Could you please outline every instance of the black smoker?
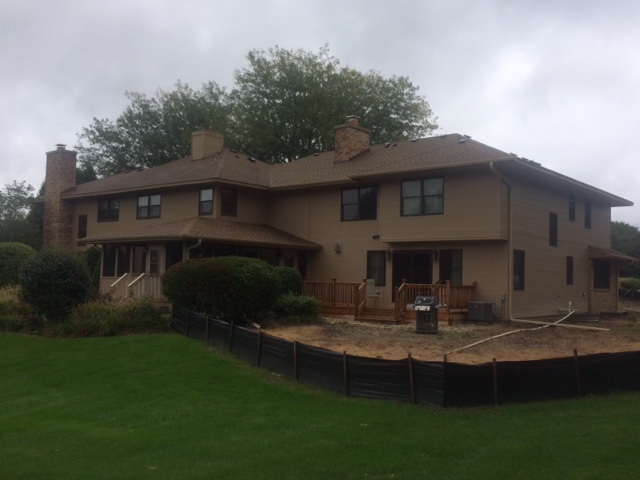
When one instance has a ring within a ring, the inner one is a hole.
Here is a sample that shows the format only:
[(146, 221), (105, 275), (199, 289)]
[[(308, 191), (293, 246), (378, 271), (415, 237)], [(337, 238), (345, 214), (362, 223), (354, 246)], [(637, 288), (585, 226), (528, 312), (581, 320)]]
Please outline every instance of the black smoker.
[(437, 297), (427, 296), (416, 296), (414, 303), (414, 309), (416, 313), (416, 333), (438, 333), (438, 301)]

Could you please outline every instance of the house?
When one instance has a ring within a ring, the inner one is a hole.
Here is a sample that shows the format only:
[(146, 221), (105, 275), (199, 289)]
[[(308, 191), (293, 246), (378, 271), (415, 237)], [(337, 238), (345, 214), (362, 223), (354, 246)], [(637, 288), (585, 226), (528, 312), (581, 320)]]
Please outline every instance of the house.
[(151, 169), (131, 171), (75, 186), (76, 153), (60, 145), (47, 155), (44, 234), (47, 245), (79, 250), (94, 245), (102, 250), (101, 290), (121, 297), (144, 286), (143, 293), (159, 296), (161, 274), (172, 265), (187, 258), (233, 255), (261, 258), (274, 265), (297, 267), (310, 282), (352, 282), (355, 286), (370, 278), (369, 295), (378, 307), (394, 308), (398, 288), (403, 284), (424, 285), (473, 286), (473, 300), (495, 305), (496, 315), (502, 318), (546, 316), (570, 307), (584, 313), (617, 310), (617, 270), (619, 263), (634, 260), (610, 249), (611, 207), (632, 206), (629, 201), (545, 168), (535, 162), (495, 149), (458, 133), (370, 146), (370, 132), (353, 117), (336, 128), (335, 151), (316, 154), (288, 163), (271, 165), (225, 147), (223, 134), (203, 130), (192, 135), (192, 155)]

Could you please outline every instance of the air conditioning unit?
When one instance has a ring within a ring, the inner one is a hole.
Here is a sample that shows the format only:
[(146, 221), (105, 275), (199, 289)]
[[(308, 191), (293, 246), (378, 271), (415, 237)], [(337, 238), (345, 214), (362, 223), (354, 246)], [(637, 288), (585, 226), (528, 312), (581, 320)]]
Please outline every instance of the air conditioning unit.
[(472, 323), (479, 323), (486, 324), (493, 323), (494, 319), (495, 307), (494, 303), (482, 302), (469, 302), (468, 307), (468, 313), (467, 320)]

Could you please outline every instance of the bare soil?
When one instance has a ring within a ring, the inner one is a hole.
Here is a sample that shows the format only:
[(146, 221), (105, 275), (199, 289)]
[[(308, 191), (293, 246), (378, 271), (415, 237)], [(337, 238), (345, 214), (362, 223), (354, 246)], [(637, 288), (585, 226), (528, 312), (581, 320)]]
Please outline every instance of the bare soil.
[[(448, 361), (471, 364), (490, 362), (494, 358), (499, 361), (544, 359), (572, 356), (575, 348), (579, 355), (640, 350), (640, 304), (623, 305), (627, 312), (620, 316), (602, 316), (596, 321), (571, 321), (571, 317), (562, 323), (609, 329), (605, 331), (599, 331), (558, 327), (544, 327), (512, 322), (500, 322), (488, 325), (457, 323), (450, 326), (440, 323), (438, 333), (432, 334), (416, 333), (415, 323), (399, 325), (385, 325), (357, 322), (347, 318), (326, 318), (322, 325), (278, 327), (266, 329), (265, 333), (286, 339), (358, 356), (389, 359), (404, 359), (410, 354), (415, 360), (440, 361), (447, 355)], [(507, 334), (469, 347), (471, 344), (505, 333)], [(558, 316), (543, 321), (554, 321), (562, 318)]]

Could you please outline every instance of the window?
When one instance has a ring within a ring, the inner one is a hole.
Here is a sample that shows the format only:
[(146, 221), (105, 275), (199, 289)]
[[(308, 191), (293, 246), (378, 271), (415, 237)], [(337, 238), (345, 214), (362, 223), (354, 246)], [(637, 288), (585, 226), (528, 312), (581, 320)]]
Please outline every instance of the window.
[(554, 247), (558, 245), (558, 214), (551, 212), (549, 214), (549, 246), (554, 246)]
[(571, 221), (575, 221), (576, 212), (575, 201), (575, 195), (571, 193), (569, 195), (569, 220)]
[(114, 277), (115, 273), (117, 252), (117, 246), (113, 245), (103, 245), (103, 268), (102, 277)]
[(514, 270), (513, 286), (514, 290), (517, 290), (521, 291), (525, 290), (525, 252), (522, 250), (514, 250), (513, 266)]
[(367, 220), (375, 220), (377, 217), (377, 187), (364, 187), (366, 188), (345, 189), (342, 191), (341, 210), (341, 221)]
[(160, 253), (158, 249), (149, 249), (149, 274), (160, 274)]
[(137, 219), (152, 218), (160, 218), (161, 208), (161, 194), (155, 194), (153, 195), (139, 196), (137, 205)]
[(230, 188), (221, 188), (221, 209), (220, 214), (226, 216), (230, 216), (234, 217), (237, 216), (237, 190)]
[(386, 251), (367, 251), (367, 269), (366, 278), (370, 279), (374, 279), (376, 286), (384, 286), (386, 283)]
[(402, 186), (401, 193), (402, 197), (401, 212), (403, 216), (443, 214), (444, 207), (443, 178), (429, 178), (425, 179), (410, 180), (402, 182)]
[(78, 218), (78, 227), (77, 238), (79, 239), (86, 238), (87, 236), (87, 222), (88, 220), (87, 215), (79, 215)]
[(444, 282), (448, 281), (453, 285), (462, 285), (462, 250), (441, 250), (439, 253), (439, 281)]
[(610, 289), (610, 281), (611, 271), (609, 263), (607, 260), (601, 260), (597, 259), (593, 261), (593, 267), (594, 289)]
[(213, 188), (208, 188), (200, 190), (199, 205), (199, 215), (211, 215), (213, 212)]
[(592, 224), (591, 200), (587, 199), (585, 199), (585, 212), (584, 223), (584, 227), (590, 229)]
[(573, 257), (571, 256), (567, 256), (566, 259), (566, 284), (569, 285), (573, 285)]
[(106, 199), (100, 199), (98, 202), (98, 222), (118, 221), (119, 217), (119, 199), (115, 198), (110, 198)]

